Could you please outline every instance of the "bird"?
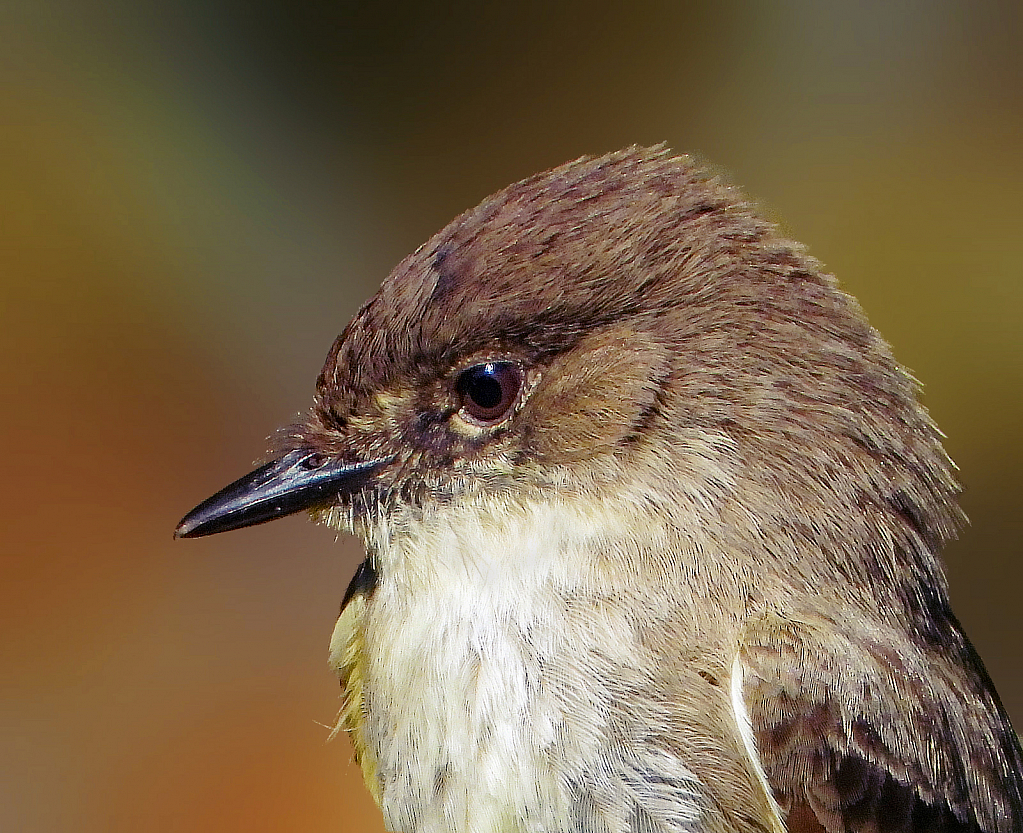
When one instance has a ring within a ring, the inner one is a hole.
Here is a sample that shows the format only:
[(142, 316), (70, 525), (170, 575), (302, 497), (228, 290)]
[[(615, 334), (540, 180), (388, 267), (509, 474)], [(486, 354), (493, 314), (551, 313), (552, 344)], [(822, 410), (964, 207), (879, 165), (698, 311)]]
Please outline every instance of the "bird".
[(343, 684), (337, 731), (350, 735), (361, 771), (390, 831), (406, 833), (1015, 833), (1023, 832), (1023, 752), (985, 667), (952, 611), (940, 551), (964, 526), (955, 471), (912, 378), (836, 279), (719, 175), (659, 144), (576, 160), (508, 186), (457, 218), (399, 264), (337, 338), (317, 379), (311, 410), (274, 436), (266, 463), (197, 506), (178, 525), (176, 537), (199, 537), (300, 513), (361, 537), (366, 555), (347, 588), (330, 642), (329, 662)]

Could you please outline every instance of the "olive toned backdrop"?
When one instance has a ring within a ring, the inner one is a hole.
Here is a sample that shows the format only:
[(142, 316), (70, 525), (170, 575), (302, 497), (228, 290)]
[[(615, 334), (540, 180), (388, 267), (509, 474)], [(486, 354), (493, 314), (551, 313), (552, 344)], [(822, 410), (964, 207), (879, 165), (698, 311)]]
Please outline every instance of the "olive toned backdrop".
[(308, 405), (319, 364), (336, 332), (398, 260), (457, 213), (512, 180), (586, 153), (661, 141), (710, 161), (743, 187), (839, 276), (925, 387), (925, 397), (960, 467), (973, 527), (947, 555), (955, 603), (1018, 725), (1023, 723), (1023, 672), (1019, 669), (1023, 332), (1023, 26), (1019, 3), (526, 3), (507, 11), (423, 4), (295, 3), (11, 1), (0, 12), (0, 329), (2, 574), (0, 583), (0, 828), (14, 831), (374, 831), (382, 828), (342, 739), (326, 743), (339, 688), (325, 667), (327, 642), (342, 592), (360, 556), (358, 546), (300, 518), (202, 541), (172, 542), (171, 529), (191, 505), (249, 468), (272, 429)]

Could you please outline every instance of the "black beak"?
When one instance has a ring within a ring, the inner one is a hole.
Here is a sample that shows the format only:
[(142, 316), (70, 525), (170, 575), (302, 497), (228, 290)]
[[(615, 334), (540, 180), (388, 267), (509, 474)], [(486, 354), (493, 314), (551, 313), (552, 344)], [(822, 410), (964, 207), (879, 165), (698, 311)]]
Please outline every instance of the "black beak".
[(199, 537), (259, 524), (329, 503), (340, 496), (350, 495), (361, 489), (388, 460), (353, 463), (343, 463), (309, 450), (298, 450), (289, 453), (237, 480), (198, 505), (181, 520), (174, 533), (175, 538)]

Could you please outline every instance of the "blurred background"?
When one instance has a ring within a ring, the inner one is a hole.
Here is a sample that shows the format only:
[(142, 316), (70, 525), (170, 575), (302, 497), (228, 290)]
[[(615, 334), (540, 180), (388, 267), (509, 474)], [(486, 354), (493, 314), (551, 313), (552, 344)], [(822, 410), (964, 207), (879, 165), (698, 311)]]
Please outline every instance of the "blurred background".
[(270, 432), (310, 404), (314, 377), (335, 334), (396, 262), (459, 212), (509, 182), (581, 155), (662, 141), (714, 164), (835, 272), (925, 387), (925, 397), (961, 470), (972, 528), (946, 553), (956, 606), (1018, 726), (1023, 726), (1023, 671), (1019, 668), (1023, 389), (1023, 15), (1019, 2), (805, 2), (417, 4), (9, 0), (0, 10), (0, 346), (3, 544), (0, 548), (0, 829), (16, 831), (382, 831), (344, 737), (327, 744), (339, 690), (326, 665), (327, 644), (341, 595), (361, 555), (357, 545), (299, 518), (207, 540), (172, 542), (171, 532), (185, 510), (249, 468)]

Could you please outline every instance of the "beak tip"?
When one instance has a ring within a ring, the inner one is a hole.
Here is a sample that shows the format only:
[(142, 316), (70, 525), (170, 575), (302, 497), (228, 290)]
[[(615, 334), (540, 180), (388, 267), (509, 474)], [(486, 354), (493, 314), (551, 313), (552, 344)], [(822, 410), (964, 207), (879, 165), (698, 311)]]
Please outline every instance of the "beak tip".
[(190, 522), (189, 517), (187, 516), (180, 521), (174, 530), (173, 537), (174, 540), (193, 537), (195, 533), (197, 525), (193, 522)]

